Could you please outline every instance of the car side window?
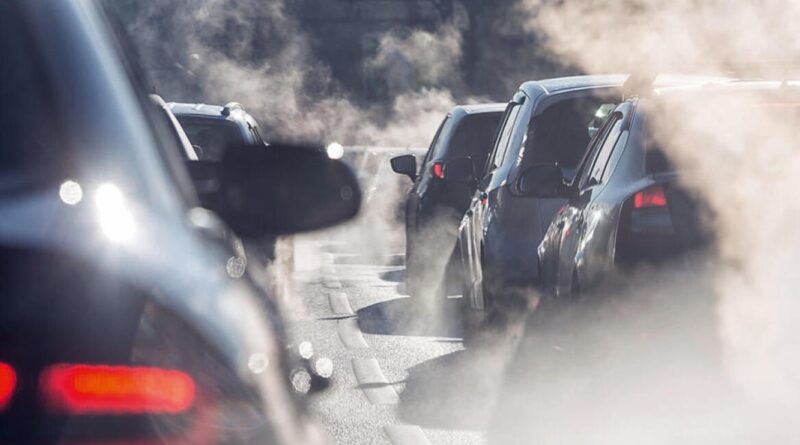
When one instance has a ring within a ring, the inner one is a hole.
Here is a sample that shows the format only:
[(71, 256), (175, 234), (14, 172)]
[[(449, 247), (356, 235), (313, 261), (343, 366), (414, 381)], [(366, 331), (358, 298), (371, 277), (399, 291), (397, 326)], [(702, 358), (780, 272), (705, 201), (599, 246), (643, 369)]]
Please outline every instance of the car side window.
[(591, 172), (594, 161), (607, 133), (612, 125), (612, 118), (608, 117), (596, 132), (595, 136), (593, 137), (587, 150), (578, 166), (573, 183), (577, 185), (581, 190), (584, 187), (588, 180), (589, 174)]
[(422, 163), (421, 168), (423, 172), (424, 168), (433, 157), (434, 154), (443, 141), (441, 140), (441, 136), (445, 127), (452, 120), (450, 115), (447, 115), (440, 125), (437, 130)]
[(610, 158), (602, 174), (601, 183), (607, 183), (614, 169), (614, 167), (617, 163), (623, 152), (628, 140), (629, 132), (628, 130), (624, 130), (621, 134), (612, 150)]
[(513, 102), (509, 107), (503, 125), (502, 129), (495, 147), (495, 150), (491, 157), (491, 164), (488, 170), (492, 170), (502, 165), (504, 161), (517, 119), (521, 109), (521, 105)]
[(606, 131), (598, 143), (597, 155), (595, 156), (585, 182), (582, 186), (586, 187), (601, 183), (602, 177), (612, 152), (620, 137), (622, 130), (623, 119), (621, 114), (617, 113), (612, 116)]

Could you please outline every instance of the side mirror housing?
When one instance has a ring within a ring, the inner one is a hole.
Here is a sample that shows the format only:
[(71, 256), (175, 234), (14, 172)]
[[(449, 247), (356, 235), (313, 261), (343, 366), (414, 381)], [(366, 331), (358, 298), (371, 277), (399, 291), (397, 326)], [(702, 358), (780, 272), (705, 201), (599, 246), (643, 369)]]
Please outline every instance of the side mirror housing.
[(311, 148), (273, 144), (269, 146), (259, 145), (232, 147), (228, 149), (220, 162), (189, 161), (191, 174), (198, 188), (198, 192), (203, 206), (214, 211), (241, 237), (250, 238), (296, 233), (324, 228), (352, 218), (357, 214), (360, 206), (361, 194), (357, 180), (351, 169), (342, 161), (330, 159), (324, 151)]
[(563, 198), (567, 196), (569, 192), (569, 188), (566, 184), (563, 175), (562, 170), (556, 163), (551, 164), (536, 164), (522, 171), (516, 183), (516, 190), (519, 195), (527, 197), (550, 198)]
[(475, 173), (474, 162), (471, 157), (459, 157), (446, 162), (443, 168), (443, 175), (445, 180), (473, 185), (478, 180)]
[(416, 158), (412, 155), (409, 154), (395, 157), (390, 160), (392, 170), (396, 173), (408, 176), (412, 181), (416, 181), (417, 173)]

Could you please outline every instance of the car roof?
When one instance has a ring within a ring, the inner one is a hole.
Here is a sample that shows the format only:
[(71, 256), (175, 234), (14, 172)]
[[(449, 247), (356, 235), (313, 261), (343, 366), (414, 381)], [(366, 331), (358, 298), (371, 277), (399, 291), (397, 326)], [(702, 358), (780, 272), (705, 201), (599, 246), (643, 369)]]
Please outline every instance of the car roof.
[(223, 106), (211, 105), (200, 103), (182, 103), (170, 102), (166, 105), (171, 109), (173, 113), (179, 116), (188, 116), (188, 115), (204, 117), (216, 117), (222, 119), (227, 117), (222, 115)]
[(508, 105), (505, 103), (487, 103), (483, 104), (457, 105), (454, 109), (458, 109), (462, 110), (467, 114), (478, 114), (499, 112), (503, 112)]
[(166, 104), (172, 112), (179, 118), (185, 117), (224, 121), (240, 124), (248, 121), (248, 114), (239, 103), (232, 102), (224, 106), (199, 103), (184, 103), (170, 102)]
[[(523, 83), (519, 89), (525, 92), (528, 96), (533, 97), (537, 95), (554, 95), (581, 90), (619, 87), (623, 87), (630, 76), (629, 74), (600, 74), (596, 75), (585, 75), (554, 78), (530, 81)], [(688, 86), (701, 86), (722, 83), (732, 80), (726, 77), (705, 75), (665, 74), (656, 75), (653, 85), (659, 88), (666, 88)]]
[(569, 92), (576, 90), (615, 87), (621, 87), (628, 77), (628, 74), (610, 74), (606, 75), (586, 75), (554, 78), (539, 80), (529, 81), (522, 84), (519, 89), (523, 91), (530, 96), (534, 96), (542, 94), (551, 95)]

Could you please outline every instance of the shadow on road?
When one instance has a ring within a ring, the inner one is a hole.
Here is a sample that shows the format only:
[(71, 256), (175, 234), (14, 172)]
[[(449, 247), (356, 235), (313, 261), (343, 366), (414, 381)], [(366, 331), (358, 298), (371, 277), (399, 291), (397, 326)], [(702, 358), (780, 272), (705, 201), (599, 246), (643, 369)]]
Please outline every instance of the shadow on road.
[(461, 350), (420, 364), (409, 369), (405, 389), (400, 395), (398, 414), (405, 422), (431, 428), (484, 430), (490, 422), (495, 399), (500, 386), (504, 368), (498, 360), (486, 364), (488, 358), (484, 352), (472, 350)]
[(358, 310), (358, 323), (362, 332), (370, 334), (383, 335), (427, 336), (438, 337), (460, 338), (462, 334), (459, 312), (460, 299), (444, 299), (442, 305), (435, 310), (422, 310), (417, 300), (408, 297), (395, 299), (371, 305)]
[(385, 281), (400, 283), (404, 283), (406, 279), (406, 272), (405, 267), (401, 269), (393, 270), (381, 273), (379, 275), (380, 278)]

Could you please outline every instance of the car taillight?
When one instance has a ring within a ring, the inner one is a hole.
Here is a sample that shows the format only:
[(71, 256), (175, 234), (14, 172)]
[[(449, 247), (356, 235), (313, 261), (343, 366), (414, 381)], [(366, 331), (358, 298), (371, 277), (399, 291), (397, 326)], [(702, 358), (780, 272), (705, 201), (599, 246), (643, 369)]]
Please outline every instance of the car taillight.
[(0, 410), (3, 410), (7, 406), (16, 387), (16, 374), (13, 368), (8, 364), (0, 362)]
[(195, 396), (195, 383), (191, 376), (181, 371), (156, 368), (74, 364), (57, 364), (49, 367), (43, 371), (40, 381), (40, 389), (43, 400), (48, 409), (69, 414), (136, 414), (155, 413), (176, 414), (186, 411), (192, 406)]
[(432, 166), (432, 175), (438, 179), (444, 179), (443, 163), (441, 162), (434, 162)]
[(663, 207), (667, 206), (667, 199), (663, 187), (660, 185), (655, 185), (639, 192), (634, 195), (634, 208), (639, 209), (653, 207)]

